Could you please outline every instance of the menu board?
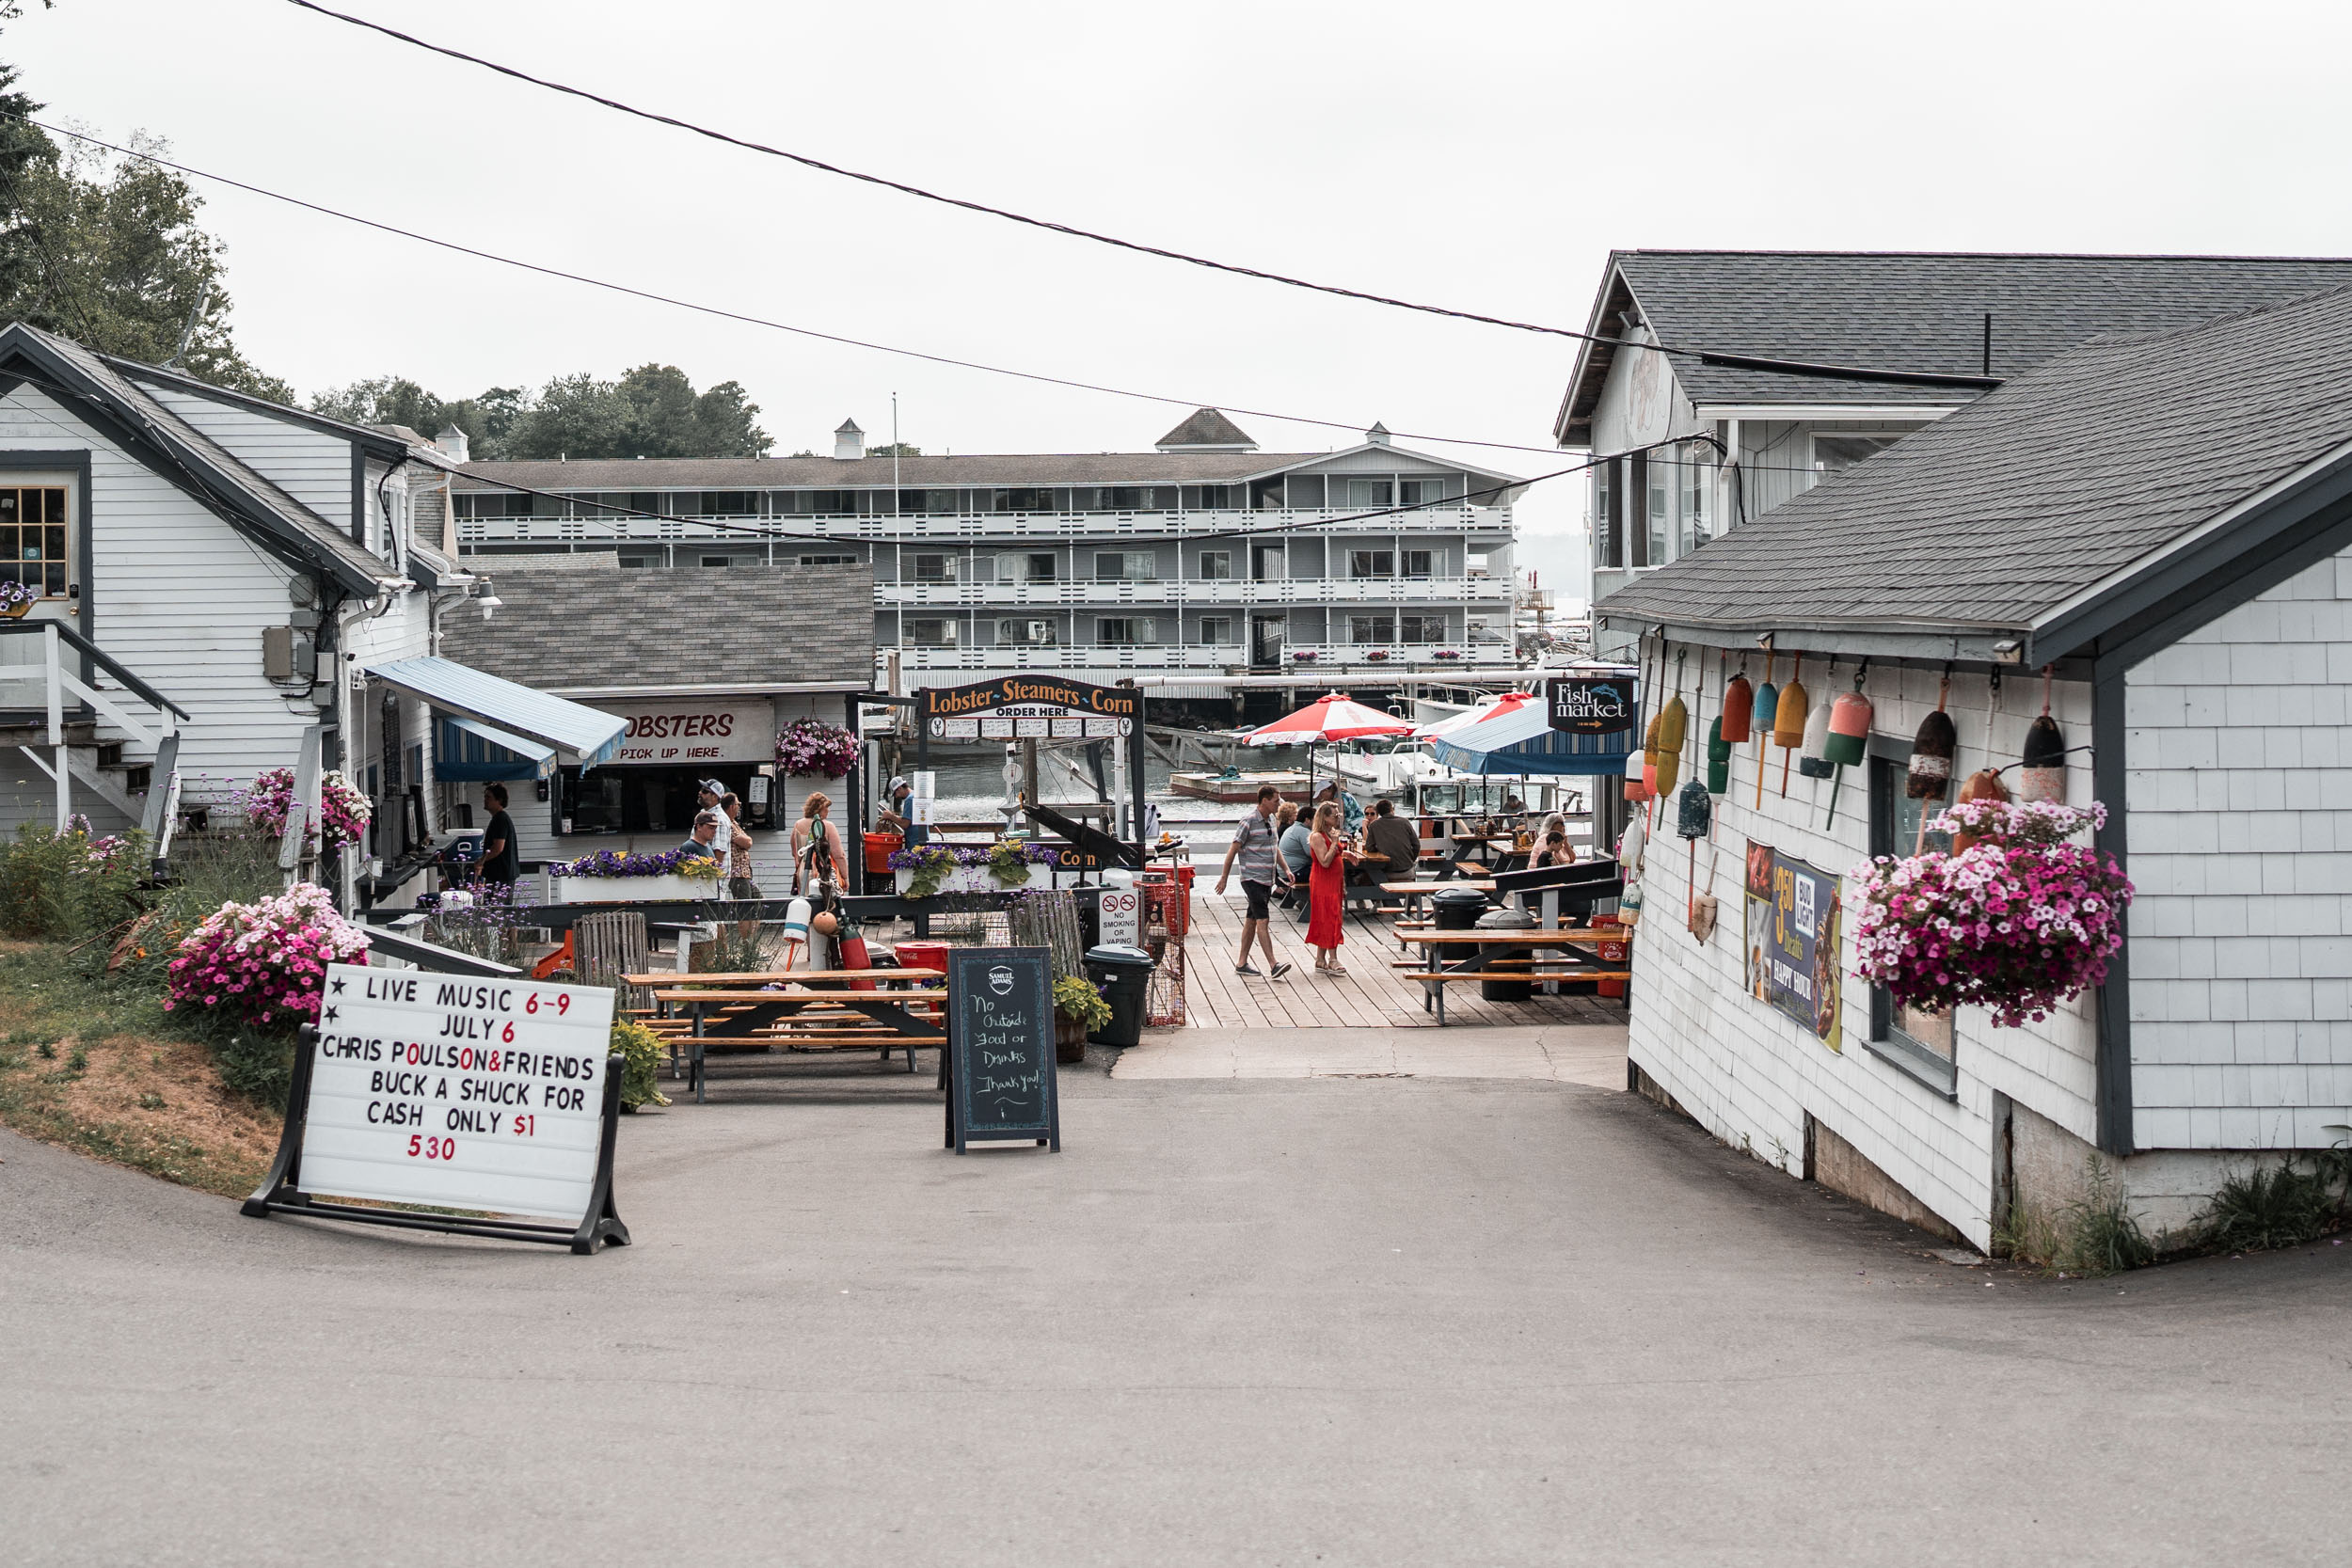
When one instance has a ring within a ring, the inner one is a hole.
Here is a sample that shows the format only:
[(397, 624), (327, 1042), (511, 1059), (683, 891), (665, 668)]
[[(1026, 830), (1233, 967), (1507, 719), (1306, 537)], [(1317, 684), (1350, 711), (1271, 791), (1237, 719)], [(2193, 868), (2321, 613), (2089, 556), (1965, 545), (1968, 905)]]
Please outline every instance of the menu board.
[(1058, 1150), (1058, 1119), (1049, 949), (1042, 947), (950, 948), (947, 958), (949, 1081), (946, 1144), (961, 1154), (971, 1142), (1031, 1141)]
[(337, 964), (328, 966), (303, 1119), (302, 1189), (319, 1195), (578, 1221), (591, 1206), (603, 1134), (613, 992), (608, 989)]
[(1834, 1052), (1842, 1051), (1839, 879), (1762, 844), (1752, 843), (1748, 851), (1744, 898), (1743, 948), (1747, 989), (1751, 996), (1793, 1019)]

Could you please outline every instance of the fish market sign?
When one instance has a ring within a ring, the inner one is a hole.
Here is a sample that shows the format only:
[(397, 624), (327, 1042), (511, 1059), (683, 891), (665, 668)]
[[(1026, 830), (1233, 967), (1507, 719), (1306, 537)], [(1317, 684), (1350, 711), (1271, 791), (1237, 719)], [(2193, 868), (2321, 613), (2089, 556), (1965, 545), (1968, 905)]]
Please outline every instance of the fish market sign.
[(1634, 729), (1637, 712), (1635, 678), (1629, 675), (1606, 677), (1558, 677), (1548, 681), (1549, 725), (1553, 730), (1595, 736), (1623, 733)]

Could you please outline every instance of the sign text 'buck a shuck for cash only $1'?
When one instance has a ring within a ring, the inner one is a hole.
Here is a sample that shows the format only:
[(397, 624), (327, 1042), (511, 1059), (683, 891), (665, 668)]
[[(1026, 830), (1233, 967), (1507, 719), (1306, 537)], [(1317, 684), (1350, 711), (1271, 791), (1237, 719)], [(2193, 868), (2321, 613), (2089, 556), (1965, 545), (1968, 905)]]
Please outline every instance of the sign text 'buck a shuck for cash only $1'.
[[(561, 1220), (589, 1227), (610, 1209), (611, 1154), (618, 1088), (610, 1061), (612, 993), (609, 989), (333, 964), (327, 971), (318, 1024), (305, 1040), (280, 1165), (246, 1211), (315, 1212), (322, 1196)], [(280, 1194), (296, 1195), (290, 1204), (267, 1200)]]

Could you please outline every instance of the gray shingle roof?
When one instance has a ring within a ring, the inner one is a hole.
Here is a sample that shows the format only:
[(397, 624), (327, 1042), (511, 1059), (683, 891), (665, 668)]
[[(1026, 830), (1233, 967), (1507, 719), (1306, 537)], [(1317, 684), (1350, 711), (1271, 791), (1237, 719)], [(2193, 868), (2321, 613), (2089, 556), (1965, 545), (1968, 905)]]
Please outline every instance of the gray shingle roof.
[[(894, 482), (894, 458), (871, 456), (858, 459), (802, 458), (476, 462), (458, 470), (458, 490), (495, 488), (480, 481), (507, 481), (544, 489), (614, 491), (686, 488), (753, 490), (767, 488), (890, 486)], [(896, 482), (907, 487), (1011, 486), (1226, 483), (1331, 455), (1327, 453), (1113, 453), (986, 454), (898, 458)]]
[[(1629, 250), (1616, 253), (1590, 329), (1614, 336), (1626, 307), (1633, 303), (1666, 344), (1849, 366), (1974, 375), (1981, 370), (1984, 315), (1993, 314), (1993, 374), (2013, 376), (2095, 335), (2181, 329), (2226, 313), (2352, 284), (2352, 259), (1741, 251)], [(1823, 403), (1948, 406), (1969, 399), (1966, 389), (1857, 382), (1709, 366), (1677, 356), (1673, 371), (1688, 394), (1698, 403)], [(1587, 345), (1561, 412), (1563, 439), (1581, 441), (1615, 349)]]
[(2352, 288), (2240, 313), (2185, 331), (2105, 338), (2066, 352), (1876, 456), (1599, 601), (1597, 610), (1618, 624), (1654, 622), (1753, 632), (1789, 628), (2023, 630), (2296, 469), (2352, 441)]
[(870, 686), (874, 671), (873, 574), (863, 564), (815, 567), (746, 565), (703, 569), (620, 569), (612, 553), (468, 557), (465, 566), (489, 577), (502, 606), (487, 623), (461, 610), (445, 622), (443, 651), (450, 658), (522, 684), (550, 690), (622, 685), (675, 688), (833, 682)]
[(1198, 409), (1154, 443), (1161, 450), (1209, 447), (1255, 447), (1256, 443), (1217, 408), (1204, 407)]

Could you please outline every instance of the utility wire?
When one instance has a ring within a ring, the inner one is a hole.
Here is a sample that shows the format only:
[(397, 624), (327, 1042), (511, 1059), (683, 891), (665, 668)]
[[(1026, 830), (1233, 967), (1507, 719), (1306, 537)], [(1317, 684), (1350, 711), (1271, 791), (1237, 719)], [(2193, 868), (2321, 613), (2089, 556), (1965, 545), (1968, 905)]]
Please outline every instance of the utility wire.
[(1158, 246), (935, 192), (905, 182), (849, 168), (634, 105), (590, 90), (548, 79), (307, 0), (287, 0), (297, 8), (556, 93), (575, 97), (624, 114), (759, 154), (787, 160), (812, 169), (1052, 232), (1224, 273), (1422, 313), (1566, 339), (1611, 348), (1646, 349), (1718, 366), (1829, 378), (1988, 389), (2000, 384), (1992, 376), (1853, 367), (1628, 341), (1565, 327), (1525, 322), (1417, 302), (1315, 281)]
[[(106, 150), (346, 222), (498, 264), (726, 320), (851, 347), (977, 372), (1183, 408), (1214, 407), (1230, 414), (1361, 434), (1365, 425), (1120, 388), (959, 358), (821, 331), (660, 293), (493, 252), (333, 208), (1, 109), (0, 116)], [(1400, 438), (1446, 445), (1557, 454), (1560, 448), (1476, 440), (1407, 431), (1392, 433)]]

